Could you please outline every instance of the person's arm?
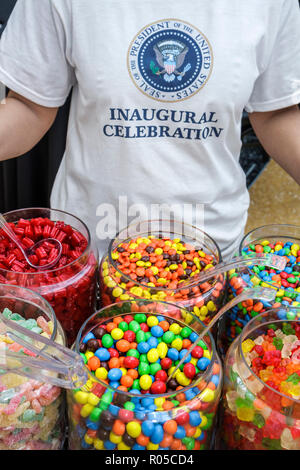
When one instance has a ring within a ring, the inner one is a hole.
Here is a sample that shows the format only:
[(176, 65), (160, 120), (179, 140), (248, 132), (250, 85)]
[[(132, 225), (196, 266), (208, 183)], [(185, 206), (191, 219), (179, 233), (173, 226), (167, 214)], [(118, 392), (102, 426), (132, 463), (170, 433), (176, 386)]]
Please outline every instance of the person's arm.
[(290, 176), (294, 178), (300, 186), (300, 111), (297, 105), (279, 110), (268, 112), (254, 112), (249, 114), (249, 118), (255, 132), (260, 142), (270, 157), (274, 159)]
[(18, 94), (14, 92), (10, 91), (7, 98), (4, 103), (0, 104), (0, 161), (20, 156), (28, 151), (36, 145), (49, 129), (54, 122), (58, 109), (57, 107), (53, 108), (38, 105)]

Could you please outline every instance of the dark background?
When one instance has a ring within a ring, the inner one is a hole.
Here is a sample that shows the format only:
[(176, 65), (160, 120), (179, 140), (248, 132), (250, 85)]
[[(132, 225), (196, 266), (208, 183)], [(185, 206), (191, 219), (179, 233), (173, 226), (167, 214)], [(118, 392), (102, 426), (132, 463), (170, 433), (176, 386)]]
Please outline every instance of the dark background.
[[(64, 153), (71, 94), (64, 106), (60, 108), (56, 119), (52, 127), (40, 142), (29, 152), (19, 158), (0, 163), (0, 211), (5, 212), (19, 208), (32, 207), (49, 207), (49, 202), (52, 186)], [(240, 163), (246, 175), (247, 187), (251, 186), (269, 161), (269, 157), (263, 149), (257, 139), (250, 124), (247, 113), (244, 111), (242, 122), (242, 148), (240, 156)], [(4, 29), (10, 14), (18, 0), (0, 0), (0, 36)]]

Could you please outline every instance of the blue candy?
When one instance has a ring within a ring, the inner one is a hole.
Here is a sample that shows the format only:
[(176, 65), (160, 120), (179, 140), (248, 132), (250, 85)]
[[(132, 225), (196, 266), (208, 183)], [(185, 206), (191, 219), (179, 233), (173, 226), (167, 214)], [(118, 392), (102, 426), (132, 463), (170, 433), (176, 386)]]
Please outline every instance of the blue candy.
[(110, 354), (108, 350), (104, 348), (100, 348), (98, 349), (97, 349), (95, 353), (94, 353), (97, 358), (101, 361), (108, 361), (110, 358)]
[(122, 375), (122, 371), (118, 368), (113, 368), (109, 370), (108, 375), (108, 379), (112, 381), (119, 381), (121, 379)]
[(142, 429), (143, 434), (148, 437), (150, 437), (152, 434), (154, 430), (155, 426), (153, 422), (149, 420), (147, 420), (143, 422), (141, 427)]
[(202, 371), (206, 370), (206, 369), (208, 366), (210, 362), (209, 358), (203, 357), (201, 358), (197, 361), (197, 367)]

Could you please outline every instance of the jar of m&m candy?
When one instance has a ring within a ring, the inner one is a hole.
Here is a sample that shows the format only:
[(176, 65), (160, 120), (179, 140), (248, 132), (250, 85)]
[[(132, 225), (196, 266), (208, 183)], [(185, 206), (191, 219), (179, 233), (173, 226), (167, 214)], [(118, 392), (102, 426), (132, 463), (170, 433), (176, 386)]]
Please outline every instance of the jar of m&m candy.
[[(7, 333), (7, 329), (0, 316), (0, 450), (47, 450), (62, 449), (65, 438), (65, 425), (64, 412), (65, 408), (64, 391), (60, 388), (33, 378), (28, 378), (22, 375), (22, 371), (26, 373), (20, 365), (14, 365), (16, 360), (12, 355), (18, 356), (18, 354), (29, 361), (36, 355), (18, 342), (18, 338), (23, 339), (22, 335), (18, 334), (13, 340)], [(38, 294), (22, 287), (6, 285), (0, 285), (0, 313), (5, 319), (9, 319), (12, 323), (23, 327), (32, 332), (50, 339), (56, 343), (65, 344), (65, 337), (63, 331), (50, 305)], [(17, 368), (16, 372), (9, 370), (4, 365), (10, 360), (10, 368)], [(35, 342), (30, 342), (33, 347)]]
[(102, 260), (100, 268), (100, 292), (103, 305), (109, 305), (115, 302), (137, 298), (141, 298), (171, 302), (183, 307), (197, 316), (206, 325), (222, 304), (225, 286), (225, 276), (221, 274), (217, 276), (212, 275), (207, 282), (196, 281), (199, 274), (208, 269), (212, 268), (222, 261), (221, 254), (217, 244), (204, 232), (193, 226), (178, 221), (150, 220), (134, 224), (121, 231), (110, 244), (108, 253)]
[[(4, 231), (0, 229), (0, 283), (6, 283), (26, 287), (39, 293), (48, 301), (53, 308), (57, 317), (65, 331), (69, 346), (73, 343), (84, 320), (94, 312), (96, 304), (97, 268), (97, 252), (91, 239), (89, 231), (85, 224), (76, 217), (65, 212), (51, 209), (35, 208), (29, 208), (6, 213), (4, 217), (26, 250), (41, 240), (52, 238), (58, 240), (62, 246), (62, 253), (55, 266), (48, 270), (41, 270), (33, 268), (28, 264), (20, 250)], [(30, 257), (33, 264), (42, 266), (48, 262), (52, 254), (45, 244)]]
[(219, 323), (218, 342), (219, 349), (225, 354), (231, 341), (238, 336), (249, 320), (270, 307), (284, 307), (282, 313), (283, 317), (285, 316), (285, 307), (300, 307), (300, 227), (291, 225), (267, 225), (256, 229), (248, 233), (241, 242), (240, 249), (240, 255), (245, 256), (250, 254), (271, 253), (283, 257), (286, 261), (286, 265), (284, 269), (280, 271), (266, 266), (254, 266), (237, 270), (233, 270), (228, 273), (228, 294), (229, 298), (239, 295), (245, 288), (257, 286), (267, 287), (276, 290), (276, 297), (274, 302), (266, 302), (258, 300), (248, 300), (237, 305), (228, 312)]
[(104, 308), (96, 313), (85, 322), (78, 335), (74, 348), (82, 357), (88, 372), (88, 380), (84, 386), (68, 392), (69, 434), (69, 449), (106, 450), (198, 450), (210, 448), (222, 383), (222, 369), (220, 360), (216, 352), (214, 341), (210, 334), (204, 337), (175, 373), (171, 376), (176, 366), (203, 329), (203, 325), (197, 317), (182, 309), (167, 303), (148, 300), (120, 302)]
[(223, 407), (223, 416), (220, 428), (221, 440), (222, 445), (232, 450), (300, 450), (300, 308), (282, 308), (270, 309), (252, 319), (244, 328), (242, 332), (231, 345), (226, 355), (224, 376)]

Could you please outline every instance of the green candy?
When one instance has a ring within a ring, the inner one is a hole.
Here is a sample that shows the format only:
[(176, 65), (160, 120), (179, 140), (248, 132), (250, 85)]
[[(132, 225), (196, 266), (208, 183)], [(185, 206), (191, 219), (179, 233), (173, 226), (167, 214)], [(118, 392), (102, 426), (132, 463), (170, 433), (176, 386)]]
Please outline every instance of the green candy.
[(154, 363), (150, 364), (150, 374), (154, 376), (155, 376), (155, 375), (158, 371), (162, 369), (161, 365), (158, 363)]
[(291, 382), (293, 385), (297, 385), (300, 381), (300, 376), (296, 373), (291, 374), (288, 378), (287, 381), (287, 382)]
[(182, 439), (182, 443), (186, 446), (187, 450), (192, 450), (194, 448), (195, 444), (195, 439), (191, 437), (185, 437)]
[(141, 330), (139, 330), (136, 334), (136, 341), (137, 343), (144, 342), (145, 340), (145, 332)]
[(162, 337), (163, 341), (167, 344), (169, 344), (174, 340), (175, 336), (173, 332), (172, 331), (168, 331), (164, 333)]
[(144, 362), (140, 362), (138, 369), (139, 374), (140, 376), (144, 375), (148, 375), (150, 372), (150, 367), (148, 363)]
[(132, 332), (136, 333), (141, 329), (140, 324), (136, 321), (134, 320), (129, 323), (129, 330), (134, 331)]
[(256, 426), (260, 429), (264, 427), (265, 423), (265, 421), (262, 415), (260, 414), (255, 414), (253, 420), (253, 424)]
[(123, 321), (119, 323), (118, 328), (119, 328), (124, 332), (128, 330), (128, 326), (127, 322)]
[(135, 379), (133, 382), (132, 389), (139, 390), (140, 390), (140, 388), (139, 379)]
[(94, 422), (100, 421), (99, 420), (102, 413), (102, 410), (99, 408), (94, 408), (91, 413), (90, 412), (89, 419)]
[(140, 324), (141, 323), (146, 323), (147, 318), (145, 314), (141, 313), (134, 315), (134, 320)]
[(139, 359), (140, 363), (146, 363), (148, 364), (149, 362), (147, 358), (147, 355), (145, 354), (140, 354), (140, 355)]
[(108, 349), (109, 348), (112, 346), (114, 341), (110, 334), (104, 334), (104, 336), (102, 338), (102, 346)]
[(130, 402), (126, 402), (124, 405), (124, 408), (130, 411), (133, 411), (135, 408), (135, 404), (129, 401)]
[(277, 350), (281, 350), (283, 347), (283, 343), (282, 339), (278, 337), (274, 337), (273, 340), (273, 344), (276, 348)]
[(21, 420), (24, 422), (29, 422), (35, 420), (36, 416), (36, 412), (32, 409), (26, 409), (22, 415)]
[(132, 349), (128, 350), (126, 355), (129, 356), (138, 358), (140, 357), (140, 353), (135, 349)]
[(180, 336), (183, 338), (187, 338), (191, 335), (192, 331), (190, 328), (186, 327), (182, 328), (182, 329), (180, 333)]

